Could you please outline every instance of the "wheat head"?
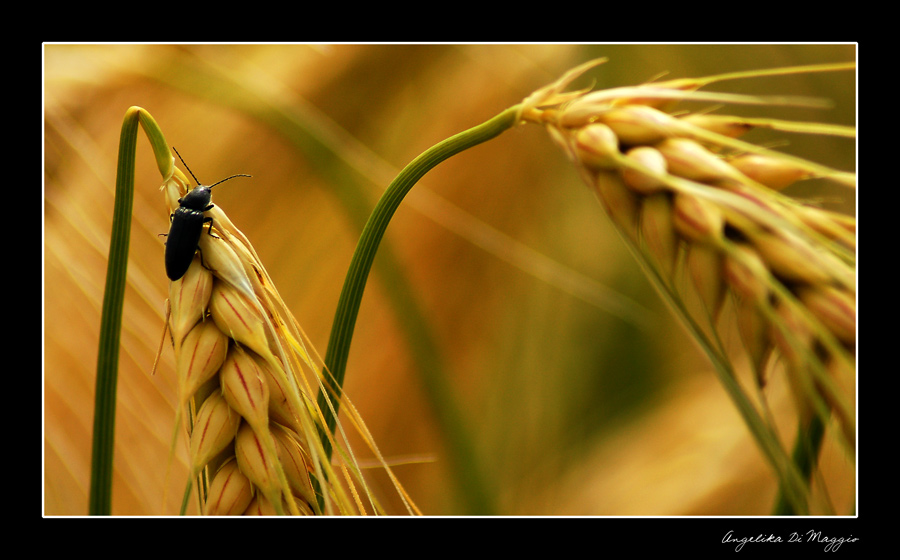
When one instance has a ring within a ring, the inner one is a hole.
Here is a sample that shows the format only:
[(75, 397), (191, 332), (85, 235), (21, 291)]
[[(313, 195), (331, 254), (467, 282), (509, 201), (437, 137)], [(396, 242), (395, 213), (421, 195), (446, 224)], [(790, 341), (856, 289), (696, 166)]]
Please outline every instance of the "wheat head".
[[(750, 73), (665, 81), (598, 91), (565, 91), (569, 83), (601, 59), (575, 68), (556, 82), (535, 92), (523, 102), (521, 120), (543, 125), (571, 159), (637, 257), (671, 303), (681, 309), (686, 288), (692, 287), (703, 311), (684, 312), (682, 318), (694, 327), (706, 327), (707, 349), (717, 354), (722, 348), (717, 322), (726, 301), (732, 300), (744, 349), (761, 388), (766, 380), (765, 365), (776, 350), (780, 356), (800, 415), (835, 415), (848, 448), (854, 445), (855, 417), (851, 396), (855, 381), (856, 308), (855, 256), (856, 220), (783, 195), (782, 190), (796, 181), (821, 177), (855, 189), (855, 175), (742, 141), (739, 137), (756, 126), (784, 131), (855, 136), (854, 129), (831, 125), (745, 118), (684, 109), (685, 101), (730, 106), (740, 103), (816, 103), (808, 99), (772, 98), (698, 91), (717, 80), (754, 76)], [(850, 69), (851, 65), (826, 66), (760, 71), (757, 75)]]
[[(170, 311), (168, 325), (174, 350), (180, 406), (189, 440), (190, 478), (197, 483), (201, 512), (208, 515), (328, 514), (364, 514), (363, 505), (349, 496), (358, 494), (350, 478), (344, 477), (352, 492), (339, 483), (321, 443), (322, 411), (316, 408), (316, 389), (321, 386), (321, 369), (308, 354), (302, 331), (284, 304), (250, 242), (217, 205), (207, 212), (214, 219), (212, 228), (201, 235), (200, 249), (183, 278), (169, 283)], [(170, 214), (179, 206), (178, 201), (191, 186), (179, 168), (161, 186)]]

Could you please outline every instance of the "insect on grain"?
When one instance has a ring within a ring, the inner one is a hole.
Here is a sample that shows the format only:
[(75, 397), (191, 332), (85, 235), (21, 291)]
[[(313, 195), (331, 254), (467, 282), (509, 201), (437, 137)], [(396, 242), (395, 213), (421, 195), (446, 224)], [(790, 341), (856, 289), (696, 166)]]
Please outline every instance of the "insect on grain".
[(165, 253), (165, 264), (167, 276), (173, 281), (180, 279), (186, 272), (190, 265), (197, 250), (204, 224), (209, 224), (208, 233), (212, 235), (213, 218), (203, 215), (215, 206), (211, 202), (211, 190), (214, 186), (236, 177), (251, 177), (251, 175), (241, 174), (233, 175), (208, 186), (201, 185), (199, 181), (184, 161), (178, 152), (173, 149), (198, 185), (190, 191), (183, 197), (178, 200), (180, 206), (170, 215), (170, 227), (167, 237)]

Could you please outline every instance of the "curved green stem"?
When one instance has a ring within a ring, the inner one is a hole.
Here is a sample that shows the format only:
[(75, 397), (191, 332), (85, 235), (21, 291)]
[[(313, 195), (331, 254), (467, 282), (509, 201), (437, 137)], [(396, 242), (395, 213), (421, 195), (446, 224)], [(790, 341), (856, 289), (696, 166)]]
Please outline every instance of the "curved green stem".
[(95, 395), (91, 475), (88, 510), (90, 515), (110, 515), (111, 511), (114, 438), (119, 347), (127, 269), (134, 187), (136, 144), (139, 124), (143, 127), (151, 144), (160, 171), (165, 177), (172, 167), (171, 154), (160, 129), (149, 113), (139, 107), (131, 107), (126, 112), (120, 136), (115, 197), (107, 273), (101, 316)]
[[(517, 122), (518, 105), (504, 111), (486, 122), (444, 140), (424, 152), (407, 165), (391, 183), (377, 204), (364, 228), (354, 254), (345, 280), (333, 323), (325, 360), (326, 369), (331, 375), (327, 382), (336, 397), (340, 396), (345, 373), (347, 360), (360, 304), (369, 273), (381, 240), (394, 213), (410, 189), (431, 169), (449, 157), (493, 138), (510, 128)], [(324, 401), (329, 397), (321, 391), (317, 401), (325, 416), (328, 429), (333, 432), (337, 421)], [(327, 438), (323, 438), (329, 458), (332, 451)], [(334, 398), (334, 410), (338, 412), (339, 398)]]
[(102, 308), (95, 394), (91, 484), (89, 495), (89, 515), (109, 515), (111, 511), (111, 495), (118, 356), (127, 267), (127, 259), (130, 237), (130, 220), (132, 211), (137, 129), (139, 119), (138, 112), (129, 109), (124, 120), (120, 137), (115, 199), (105, 291)]

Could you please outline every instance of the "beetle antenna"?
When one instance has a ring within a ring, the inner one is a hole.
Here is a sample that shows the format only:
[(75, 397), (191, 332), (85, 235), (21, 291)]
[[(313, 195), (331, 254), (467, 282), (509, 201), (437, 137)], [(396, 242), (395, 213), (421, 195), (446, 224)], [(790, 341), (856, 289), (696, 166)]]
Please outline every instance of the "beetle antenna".
[(192, 176), (199, 187), (200, 183), (199, 181), (196, 177), (192, 172), (183, 159), (177, 151), (178, 150), (173, 147), (172, 148), (178, 156), (181, 161)]
[[(193, 173), (173, 145), (172, 149), (173, 149), (186, 168), (194, 179), (198, 186), (200, 186), (200, 182)], [(211, 188), (214, 186), (233, 178), (238, 177), (252, 177), (251, 175), (243, 174), (236, 174), (219, 181), (206, 188)]]
[(233, 178), (238, 177), (252, 177), (251, 175), (243, 174), (236, 174), (221, 180), (209, 186), (210, 189), (214, 186)]

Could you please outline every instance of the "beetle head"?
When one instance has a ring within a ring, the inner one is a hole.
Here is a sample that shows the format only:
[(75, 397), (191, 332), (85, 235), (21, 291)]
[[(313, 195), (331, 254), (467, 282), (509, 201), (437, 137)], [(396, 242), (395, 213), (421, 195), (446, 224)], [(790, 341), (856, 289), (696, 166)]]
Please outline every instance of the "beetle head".
[(194, 210), (203, 211), (210, 205), (211, 199), (211, 187), (207, 186), (199, 185), (187, 193), (179, 202), (182, 207)]

